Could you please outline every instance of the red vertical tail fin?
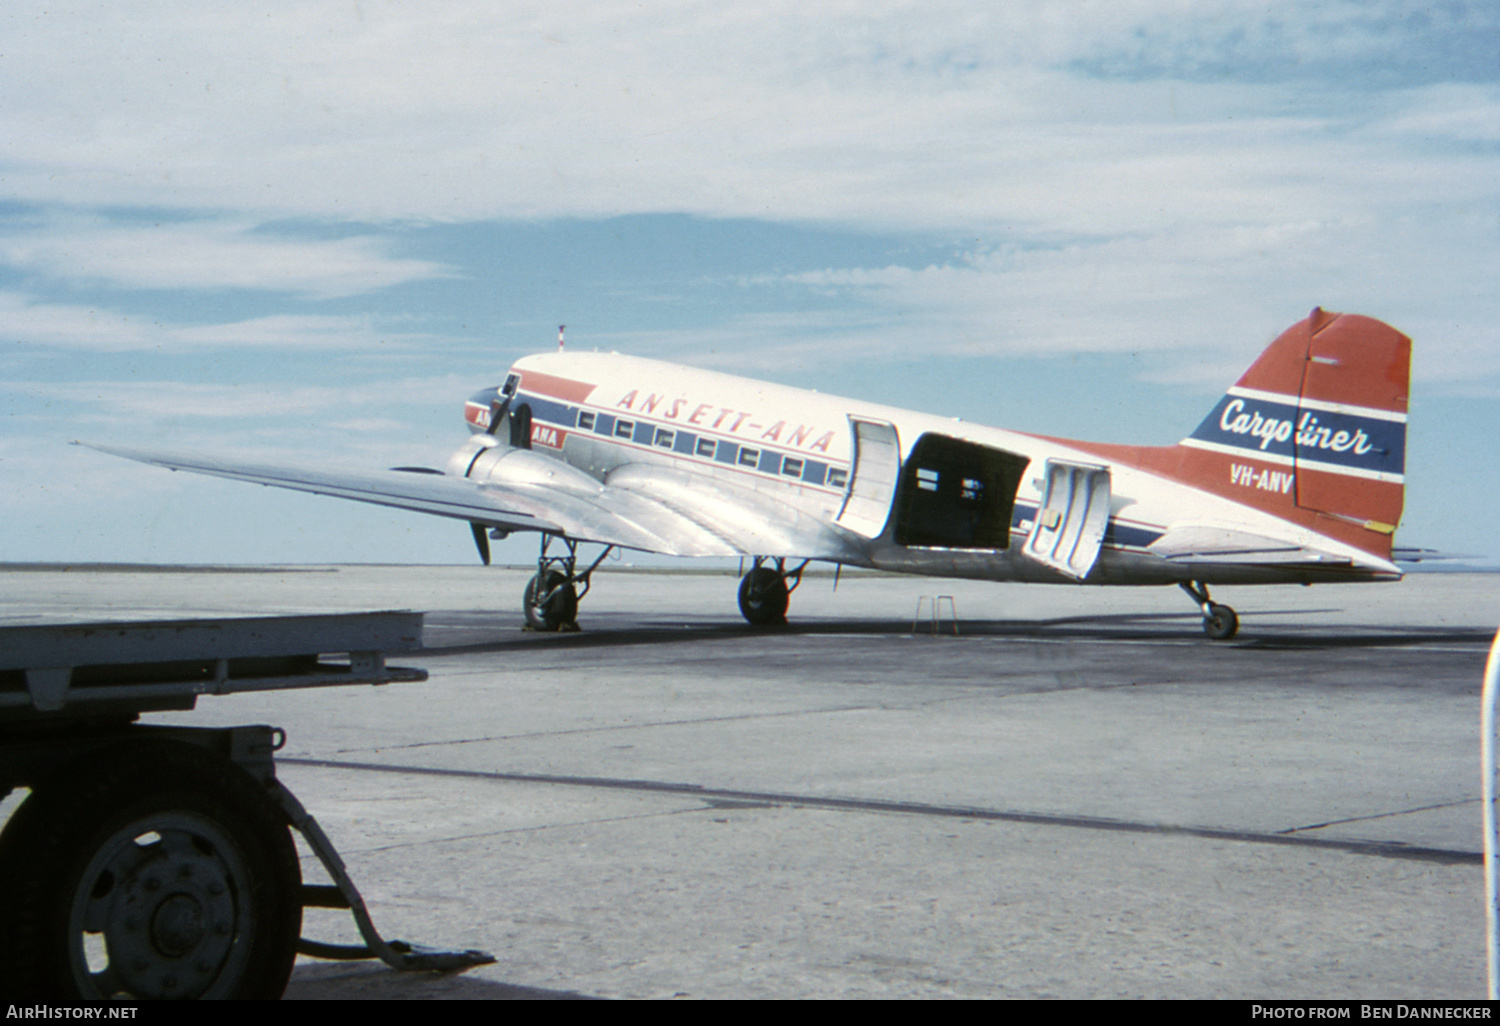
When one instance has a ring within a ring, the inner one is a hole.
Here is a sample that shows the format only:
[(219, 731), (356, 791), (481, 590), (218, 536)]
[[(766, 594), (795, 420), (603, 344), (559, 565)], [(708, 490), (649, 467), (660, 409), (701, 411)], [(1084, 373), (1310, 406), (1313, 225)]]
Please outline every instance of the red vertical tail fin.
[(1189, 461), (1206, 487), (1293, 520), (1319, 523), (1317, 528), (1388, 560), (1392, 535), (1402, 513), (1411, 339), (1376, 319), (1315, 309), (1309, 317), (1280, 334), (1181, 445), (1216, 457)]

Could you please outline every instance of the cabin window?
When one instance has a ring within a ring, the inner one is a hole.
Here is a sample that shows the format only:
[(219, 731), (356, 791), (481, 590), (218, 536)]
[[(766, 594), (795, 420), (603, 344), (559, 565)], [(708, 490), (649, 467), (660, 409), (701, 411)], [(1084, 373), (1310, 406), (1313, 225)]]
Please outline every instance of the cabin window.
[(781, 473), (785, 476), (796, 478), (801, 478), (804, 467), (804, 462), (802, 459), (787, 457), (782, 464)]
[(739, 465), (747, 467), (754, 468), (758, 466), (760, 455), (759, 450), (746, 447), (742, 447), (739, 452), (738, 461)]
[(659, 447), (670, 448), (673, 446), (675, 439), (675, 431), (670, 429), (658, 428), (655, 433), (654, 444)]
[(615, 427), (615, 436), (629, 440), (633, 434), (635, 426), (634, 422), (623, 420), (617, 420)]
[(828, 473), (827, 482), (830, 487), (841, 489), (847, 486), (847, 470), (843, 468), (831, 468)]
[(696, 453), (699, 457), (711, 458), (715, 455), (716, 445), (715, 439), (707, 438), (701, 438), (697, 440)]
[(581, 411), (578, 416), (578, 420), (577, 425), (579, 429), (592, 431), (595, 426), (595, 414), (590, 411)]

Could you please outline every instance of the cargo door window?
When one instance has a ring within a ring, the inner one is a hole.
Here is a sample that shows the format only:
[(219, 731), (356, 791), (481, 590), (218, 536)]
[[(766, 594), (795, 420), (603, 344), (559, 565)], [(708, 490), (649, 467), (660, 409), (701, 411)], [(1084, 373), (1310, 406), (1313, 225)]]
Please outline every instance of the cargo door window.
[(919, 437), (902, 471), (894, 539), (900, 545), (920, 547), (1002, 549), (1008, 548), (1015, 496), (1029, 462), (1023, 455), (933, 433)]

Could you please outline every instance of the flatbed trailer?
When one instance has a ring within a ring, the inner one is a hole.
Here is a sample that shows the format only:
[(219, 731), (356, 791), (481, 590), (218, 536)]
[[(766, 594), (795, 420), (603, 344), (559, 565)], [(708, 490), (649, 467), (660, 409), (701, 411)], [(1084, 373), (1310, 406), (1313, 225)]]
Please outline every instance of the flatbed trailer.
[[(335, 850), (315, 820), (275, 775), (274, 753), (285, 743), (285, 731), (265, 724), (218, 728), (139, 724), (141, 713), (192, 710), (200, 696), (295, 688), (424, 681), (426, 671), (386, 665), (386, 655), (421, 648), (422, 613), (371, 613), (0, 626), (0, 798), (21, 787), (30, 791), (0, 831), (0, 994), (16, 999), (191, 998), (275, 998), (284, 991), (297, 953), (330, 958), (380, 958), (395, 968), (453, 970), (494, 960), (484, 952), (436, 950), (381, 938)], [(303, 907), (349, 908), (365, 944), (330, 945), (300, 938)], [(300, 832), (334, 883), (305, 885), (290, 831)]]

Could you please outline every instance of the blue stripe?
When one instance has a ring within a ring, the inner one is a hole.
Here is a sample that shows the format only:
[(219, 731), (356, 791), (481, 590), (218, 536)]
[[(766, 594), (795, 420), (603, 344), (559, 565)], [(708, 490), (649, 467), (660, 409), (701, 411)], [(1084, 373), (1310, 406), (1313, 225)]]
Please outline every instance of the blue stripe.
[[(1118, 547), (1147, 548), (1161, 537), (1163, 532), (1153, 529), (1136, 525), (1123, 523), (1111, 517), (1107, 524), (1102, 543), (1107, 546)], [(1017, 531), (1025, 521), (1034, 521), (1039, 507), (1030, 503), (1018, 502), (1014, 505), (1011, 528)]]
[(541, 420), (554, 424), (572, 427), (576, 424), (577, 408), (557, 401), (527, 393), (521, 393), (517, 400), (530, 406), (534, 420)]
[(1357, 414), (1300, 409), (1294, 404), (1226, 394), (1190, 437), (1202, 441), (1245, 450), (1248, 456), (1263, 453), (1294, 460), (1302, 459), (1373, 472), (1403, 474), (1406, 424)]
[(1103, 540), (1105, 545), (1147, 548), (1162, 536), (1163, 532), (1127, 524), (1111, 519), (1108, 523)]

